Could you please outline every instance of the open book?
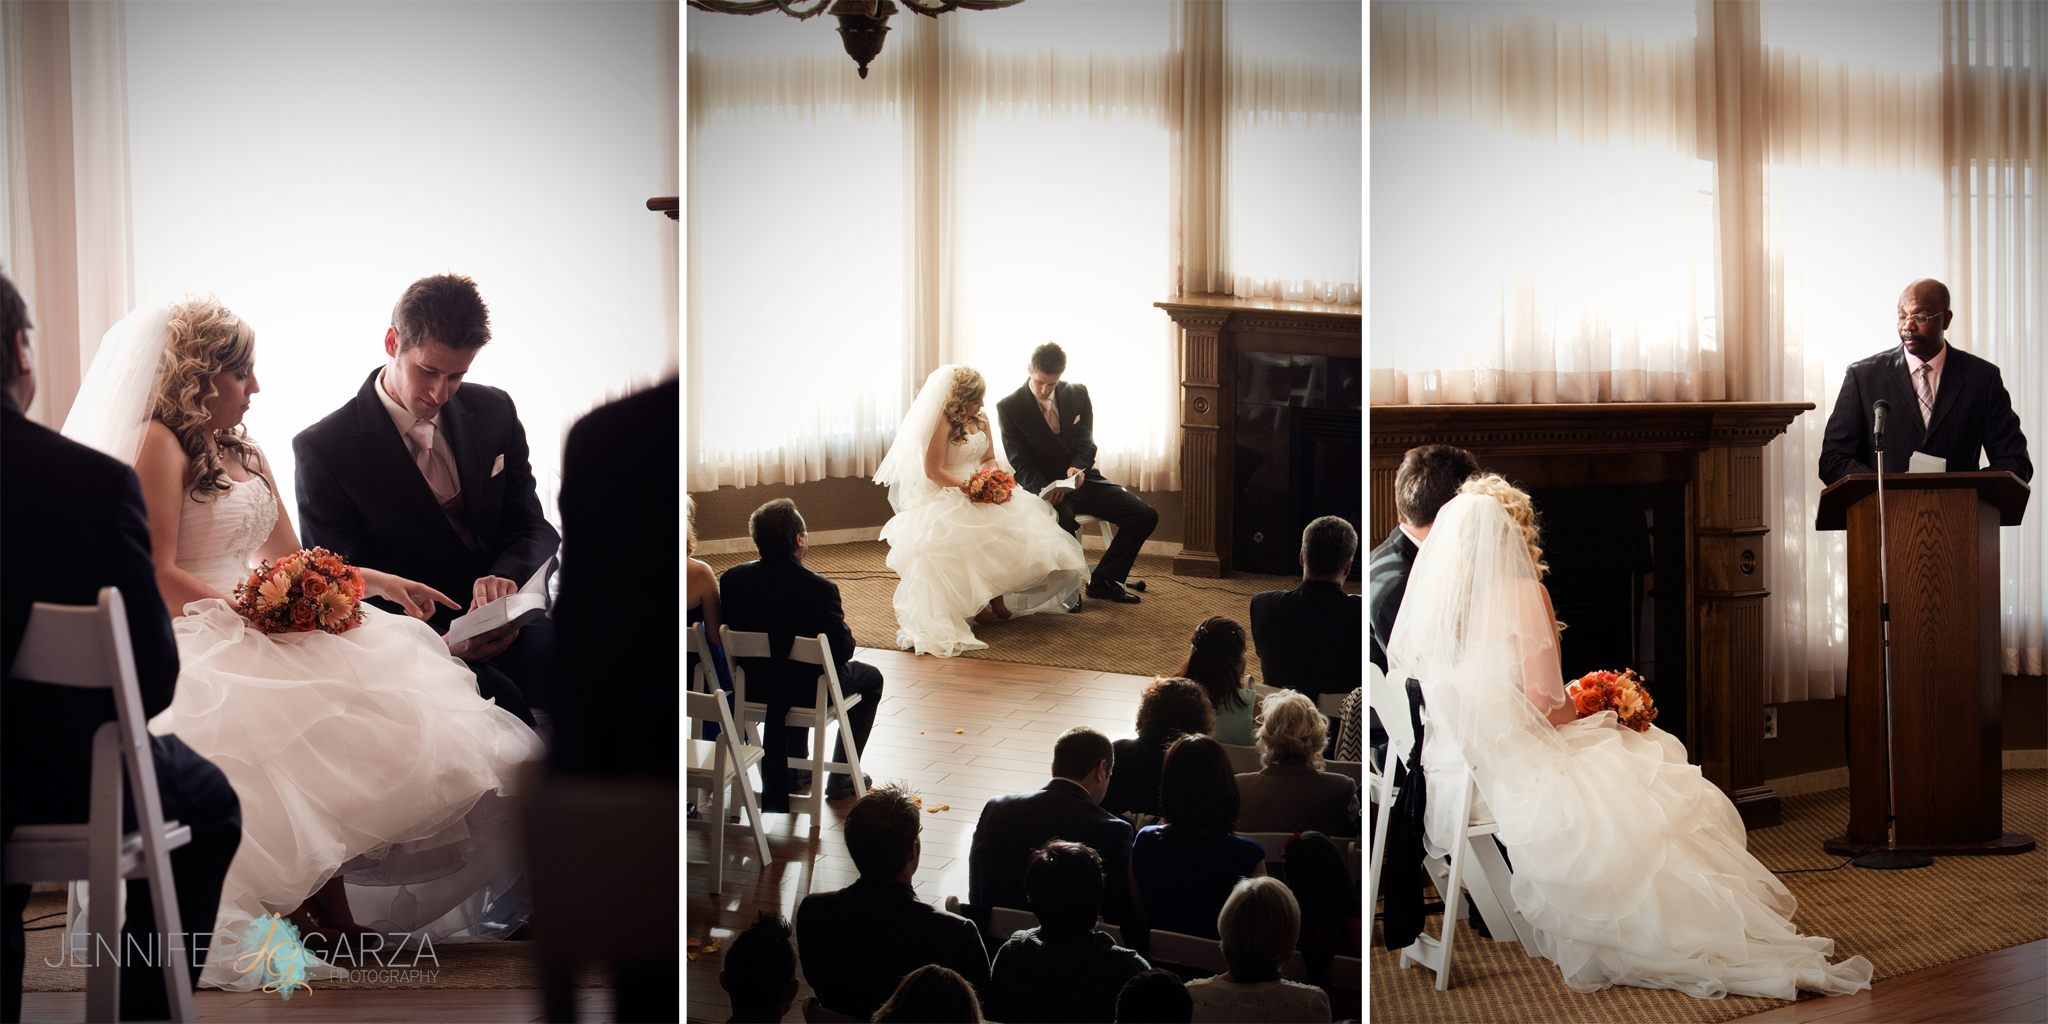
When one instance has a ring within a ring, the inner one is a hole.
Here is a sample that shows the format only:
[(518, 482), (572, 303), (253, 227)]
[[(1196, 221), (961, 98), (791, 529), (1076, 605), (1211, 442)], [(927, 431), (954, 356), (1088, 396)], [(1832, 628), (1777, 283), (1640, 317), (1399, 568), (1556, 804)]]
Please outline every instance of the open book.
[(1064, 476), (1047, 485), (1038, 492), (1038, 496), (1042, 498), (1057, 490), (1073, 490), (1078, 488), (1080, 481), (1077, 477)]
[(476, 637), (497, 634), (526, 625), (546, 613), (548, 602), (545, 580), (555, 560), (550, 557), (516, 593), (485, 605), (455, 619), (451, 624), (444, 638), (449, 647)]

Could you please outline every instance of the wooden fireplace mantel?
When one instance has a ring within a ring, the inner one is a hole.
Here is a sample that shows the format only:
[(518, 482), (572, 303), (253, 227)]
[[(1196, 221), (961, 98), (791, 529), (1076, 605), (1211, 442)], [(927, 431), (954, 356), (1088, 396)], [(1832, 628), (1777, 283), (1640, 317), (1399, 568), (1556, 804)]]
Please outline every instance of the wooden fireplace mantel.
[(1762, 780), (1762, 719), (1766, 693), (1766, 632), (1762, 605), (1768, 594), (1769, 534), (1763, 497), (1763, 447), (1813, 404), (1803, 403), (1712, 402), (1515, 405), (1378, 405), (1370, 408), (1369, 538), (1375, 544), (1394, 528), (1393, 478), (1405, 451), (1419, 445), (1445, 442), (1471, 451), (1482, 467), (1527, 488), (1683, 483), (1686, 491), (1686, 678), (1689, 682), (1689, 753), (1704, 775), (1730, 795), (1750, 829), (1780, 823), (1780, 799)]
[(1175, 300), (1156, 302), (1183, 330), (1181, 357), (1181, 469), (1185, 505), (1182, 551), (1174, 560), (1174, 575), (1221, 578), (1232, 570), (1236, 392), (1236, 355), (1242, 351), (1328, 356), (1362, 360), (1361, 306), (1189, 293)]

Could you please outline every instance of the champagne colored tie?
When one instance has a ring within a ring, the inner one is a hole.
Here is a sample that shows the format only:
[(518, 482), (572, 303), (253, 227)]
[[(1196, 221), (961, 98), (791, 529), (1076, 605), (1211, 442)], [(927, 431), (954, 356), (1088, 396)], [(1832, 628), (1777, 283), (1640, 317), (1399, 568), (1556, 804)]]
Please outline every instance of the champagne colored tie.
[(434, 455), (436, 432), (432, 420), (417, 420), (407, 432), (416, 447), (415, 461), (439, 503), (445, 504), (456, 495), (458, 488), (447, 466)]
[(1918, 373), (1918, 396), (1923, 414), (1923, 425), (1931, 425), (1931, 421), (1934, 402), (1934, 392), (1931, 378), (1933, 369), (1930, 363), (1922, 363)]
[(1061, 432), (1056, 405), (1047, 405), (1041, 407), (1049, 429), (1056, 435)]

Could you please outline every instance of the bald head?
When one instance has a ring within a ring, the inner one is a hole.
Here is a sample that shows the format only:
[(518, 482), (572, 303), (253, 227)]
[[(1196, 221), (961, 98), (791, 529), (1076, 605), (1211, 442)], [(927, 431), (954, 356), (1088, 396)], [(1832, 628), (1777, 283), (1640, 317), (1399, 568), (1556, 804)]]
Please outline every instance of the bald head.
[(1945, 344), (1944, 334), (1952, 320), (1949, 289), (1940, 281), (1929, 278), (1916, 280), (1907, 286), (1899, 299), (1897, 327), (1901, 341), (1912, 355), (1920, 359), (1930, 359), (1941, 352)]

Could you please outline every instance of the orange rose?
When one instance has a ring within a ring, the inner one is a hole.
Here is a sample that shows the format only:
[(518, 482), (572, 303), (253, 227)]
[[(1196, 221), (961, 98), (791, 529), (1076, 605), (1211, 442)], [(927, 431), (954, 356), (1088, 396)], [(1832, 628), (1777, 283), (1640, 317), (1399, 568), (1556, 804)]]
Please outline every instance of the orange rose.
[(315, 573), (309, 572), (301, 577), (300, 582), (302, 592), (306, 598), (317, 598), (326, 593), (332, 588), (326, 579)]
[(302, 629), (312, 627), (316, 620), (316, 608), (313, 602), (303, 601), (294, 605), (291, 610), (291, 621), (294, 626)]

